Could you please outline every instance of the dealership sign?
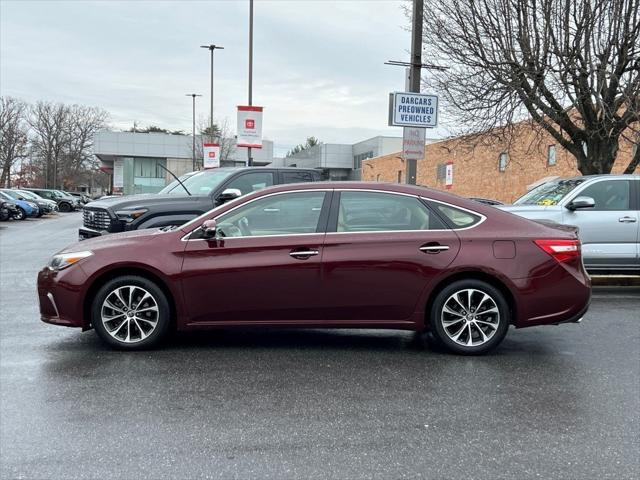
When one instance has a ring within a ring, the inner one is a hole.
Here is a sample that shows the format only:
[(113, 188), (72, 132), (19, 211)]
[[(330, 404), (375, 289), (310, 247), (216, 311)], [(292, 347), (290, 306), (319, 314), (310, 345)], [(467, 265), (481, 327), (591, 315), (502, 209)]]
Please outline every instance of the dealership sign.
[(434, 95), (429, 95), (407, 92), (396, 92), (390, 94), (389, 101), (389, 126), (395, 126), (433, 128), (437, 126), (438, 106), (438, 97)]
[(262, 148), (262, 119), (263, 107), (249, 106), (238, 106), (237, 117), (237, 146), (241, 147)]
[(449, 161), (451, 162), (447, 162), (446, 166), (445, 175), (445, 185), (447, 189), (451, 189), (453, 185), (453, 162)]
[(203, 165), (205, 169), (210, 168), (216, 168), (220, 166), (220, 144), (203, 143), (203, 153), (204, 157), (203, 161)]

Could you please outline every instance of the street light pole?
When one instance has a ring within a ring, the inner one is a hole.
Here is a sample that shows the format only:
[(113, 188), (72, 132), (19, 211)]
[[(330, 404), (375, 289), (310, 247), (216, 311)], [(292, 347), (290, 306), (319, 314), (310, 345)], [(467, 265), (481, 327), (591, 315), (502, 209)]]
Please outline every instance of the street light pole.
[(213, 135), (213, 128), (214, 122), (213, 118), (214, 102), (214, 51), (217, 49), (224, 49), (224, 47), (215, 45), (214, 43), (209, 45), (203, 45), (199, 48), (204, 48), (210, 50), (210, 66), (211, 70), (210, 77), (210, 123), (209, 121), (210, 134)]
[[(248, 91), (248, 105), (252, 107), (252, 98), (253, 64), (253, 10), (254, 4), (253, 0), (249, 0), (249, 68)], [(249, 146), (247, 150), (248, 154), (248, 158), (247, 165), (251, 167), (253, 163), (252, 154), (252, 150)]]
[(184, 95), (192, 97), (192, 121), (193, 119), (192, 128), (192, 170), (195, 171), (196, 169), (196, 157), (195, 138), (195, 134), (196, 130), (195, 125), (195, 103), (196, 97), (203, 96), (199, 94), (192, 93)]

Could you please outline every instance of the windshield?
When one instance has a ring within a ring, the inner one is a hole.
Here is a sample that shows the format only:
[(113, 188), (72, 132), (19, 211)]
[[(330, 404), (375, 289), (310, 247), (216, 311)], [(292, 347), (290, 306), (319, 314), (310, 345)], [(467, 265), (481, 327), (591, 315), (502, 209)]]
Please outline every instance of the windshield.
[(4, 190), (0, 193), (2, 193), (6, 196), (8, 196), (14, 199), (19, 199), (20, 197), (20, 195), (16, 192), (9, 190)]
[(57, 190), (52, 190), (52, 191), (54, 195), (55, 196), (59, 198), (63, 198), (69, 196), (67, 195), (61, 191)]
[(546, 206), (557, 205), (562, 199), (579, 185), (586, 180), (585, 179), (569, 179), (552, 181), (538, 186), (515, 201), (513, 205), (531, 205)]
[(28, 199), (35, 200), (40, 200), (41, 198), (35, 194), (34, 194), (30, 192), (20, 190), (16, 190), (15, 192), (16, 194)]
[[(234, 172), (231, 170), (212, 170), (210, 171), (202, 171), (195, 174), (187, 174), (179, 177), (184, 185), (192, 195), (208, 195), (229, 176)], [(187, 193), (180, 183), (174, 180), (158, 193), (161, 194), (187, 195)]]

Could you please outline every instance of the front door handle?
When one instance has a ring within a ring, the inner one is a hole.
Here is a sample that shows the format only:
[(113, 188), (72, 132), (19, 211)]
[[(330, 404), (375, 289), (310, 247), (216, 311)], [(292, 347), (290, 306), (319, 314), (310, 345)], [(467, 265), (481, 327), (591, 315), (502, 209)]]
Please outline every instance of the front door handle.
[(299, 259), (306, 259), (310, 257), (311, 256), (315, 256), (319, 254), (319, 250), (304, 249), (306, 250), (295, 250), (290, 252), (289, 255), (294, 258)]
[(435, 254), (440, 253), (438, 252), (449, 250), (450, 247), (447, 245), (443, 245), (436, 243), (427, 243), (429, 244), (424, 245), (419, 248), (419, 250), (426, 253)]
[(634, 223), (637, 221), (636, 218), (628, 216), (620, 217), (618, 221), (624, 223)]

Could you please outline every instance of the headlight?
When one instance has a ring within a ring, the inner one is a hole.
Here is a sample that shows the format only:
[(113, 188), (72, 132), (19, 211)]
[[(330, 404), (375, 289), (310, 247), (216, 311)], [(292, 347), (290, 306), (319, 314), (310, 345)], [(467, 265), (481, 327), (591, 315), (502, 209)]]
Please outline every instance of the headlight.
[(66, 268), (89, 256), (93, 255), (93, 252), (89, 251), (80, 251), (82, 252), (77, 252), (60, 254), (54, 255), (49, 262), (47, 266), (50, 270), (58, 271)]
[(117, 211), (116, 214), (120, 220), (124, 220), (130, 222), (138, 218), (142, 215), (148, 211), (148, 209), (137, 209), (135, 210), (125, 210)]

